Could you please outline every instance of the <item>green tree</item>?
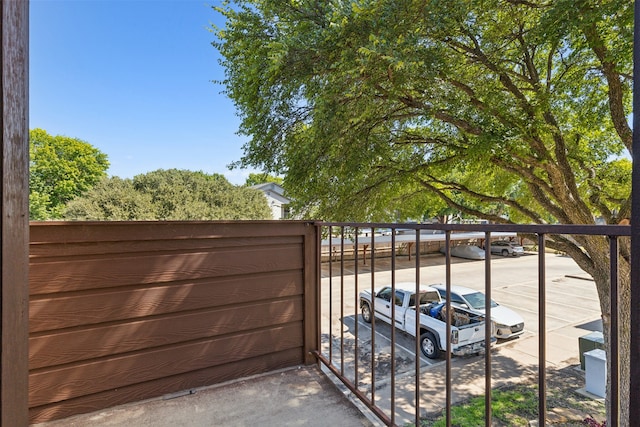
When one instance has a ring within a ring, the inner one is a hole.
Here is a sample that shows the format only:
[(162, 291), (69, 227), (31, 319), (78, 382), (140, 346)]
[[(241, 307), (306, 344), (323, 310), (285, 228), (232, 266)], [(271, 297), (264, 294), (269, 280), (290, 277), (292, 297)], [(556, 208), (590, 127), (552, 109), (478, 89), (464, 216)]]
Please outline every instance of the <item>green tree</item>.
[(126, 221), (131, 220), (152, 220), (157, 218), (156, 211), (150, 195), (138, 191), (134, 188), (132, 180), (114, 177), (104, 179), (82, 196), (78, 197), (67, 204), (64, 214), (65, 219), (80, 220)]
[(37, 190), (30, 189), (29, 202), (29, 216), (31, 220), (43, 220), (47, 219), (51, 216), (49, 210), (49, 204), (50, 206), (49, 197), (45, 194), (40, 194)]
[(250, 186), (257, 185), (265, 183), (275, 183), (281, 186), (283, 182), (283, 178), (275, 176), (270, 175), (266, 173), (250, 173), (245, 182), (245, 186)]
[(38, 220), (60, 218), (65, 205), (69, 201), (90, 189), (104, 177), (109, 166), (107, 156), (99, 150), (88, 143), (79, 139), (59, 135), (51, 136), (43, 129), (32, 129), (30, 133), (30, 219)]
[(135, 176), (132, 180), (128, 179), (112, 178), (104, 180), (85, 195), (74, 200), (67, 205), (65, 217), (69, 219), (90, 220), (243, 220), (269, 219), (271, 214), (266, 198), (260, 191), (230, 184), (221, 174), (208, 175), (202, 172), (195, 172), (184, 170), (172, 169), (168, 170), (158, 170)]
[[(618, 0), (558, 0), (554, 1), (484, 0), (366, 0), (361, 2), (241, 0), (216, 8), (226, 17), (226, 27), (216, 29), (226, 74), (224, 83), (242, 118), (240, 132), (250, 137), (238, 166), (249, 166), (284, 176), (291, 199), (330, 220), (385, 219), (409, 196), (423, 192), (435, 195), (459, 212), (501, 223), (543, 223), (592, 224), (600, 217), (612, 224), (630, 216), (630, 176), (631, 130), (629, 126), (632, 60), (633, 2)], [(596, 281), (603, 317), (606, 340), (609, 321), (608, 245), (604, 237), (576, 236), (574, 241), (554, 235), (548, 245), (568, 253)], [(623, 397), (628, 398), (628, 373), (629, 247), (622, 244), (621, 323)]]
[(221, 174), (208, 174), (183, 170), (171, 169), (169, 170), (158, 170), (134, 177), (133, 183), (136, 190), (151, 196), (153, 202), (156, 206), (158, 219), (172, 220), (205, 219), (227, 219), (231, 220), (250, 219), (265, 219), (270, 217), (270, 211), (265, 197), (259, 191), (233, 185)]

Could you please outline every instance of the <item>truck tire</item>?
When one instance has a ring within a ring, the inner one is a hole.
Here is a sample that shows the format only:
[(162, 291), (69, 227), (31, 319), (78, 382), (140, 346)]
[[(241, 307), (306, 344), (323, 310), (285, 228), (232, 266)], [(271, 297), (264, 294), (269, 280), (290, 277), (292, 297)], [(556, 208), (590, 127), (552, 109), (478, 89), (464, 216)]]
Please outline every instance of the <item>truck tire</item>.
[(361, 306), (361, 312), (363, 320), (367, 323), (371, 323), (372, 319), (372, 315), (371, 310), (369, 303), (365, 302), (363, 302)]
[(436, 359), (440, 358), (441, 353), (436, 340), (434, 336), (431, 332), (426, 332), (420, 335), (420, 348), (424, 356), (430, 359)]

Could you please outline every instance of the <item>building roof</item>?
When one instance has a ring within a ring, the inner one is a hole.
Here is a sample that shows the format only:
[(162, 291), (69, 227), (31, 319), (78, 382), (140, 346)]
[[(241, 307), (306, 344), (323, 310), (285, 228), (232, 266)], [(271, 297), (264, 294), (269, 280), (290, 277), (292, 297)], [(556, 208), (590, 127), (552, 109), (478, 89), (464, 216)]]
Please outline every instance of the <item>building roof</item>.
[(290, 199), (289, 199), (284, 195), (285, 191), (283, 187), (276, 183), (270, 182), (254, 185), (250, 187), (261, 191), (267, 195), (272, 197), (276, 196), (276, 198), (281, 199), (282, 202), (288, 203)]
[(282, 195), (284, 194), (284, 188), (278, 184), (273, 182), (268, 182), (264, 183), (251, 186), (251, 188), (254, 188), (263, 191), (272, 191)]

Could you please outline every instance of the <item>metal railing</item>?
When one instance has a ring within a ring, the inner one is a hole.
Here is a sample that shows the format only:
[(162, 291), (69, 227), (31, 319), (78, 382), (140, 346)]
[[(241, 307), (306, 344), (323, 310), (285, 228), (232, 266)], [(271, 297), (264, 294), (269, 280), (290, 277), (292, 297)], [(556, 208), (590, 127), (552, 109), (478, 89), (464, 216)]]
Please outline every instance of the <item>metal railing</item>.
[[(618, 322), (619, 238), (631, 236), (631, 226), (562, 225), (437, 224), (339, 223), (317, 223), (319, 230), (318, 236), (327, 236), (318, 245), (320, 276), (324, 265), (325, 277), (319, 277), (318, 314), (319, 336), (317, 359), (325, 366), (386, 425), (398, 425), (396, 387), (403, 387), (404, 396), (401, 403), (404, 411), (413, 404), (414, 425), (420, 425), (422, 383), (420, 375), (430, 369), (421, 366), (420, 339), (413, 339), (414, 362), (411, 376), (415, 380), (407, 382), (408, 375), (396, 373), (398, 334), (395, 327), (385, 328), (386, 337), (389, 341), (388, 378), (377, 378), (376, 367), (381, 365), (379, 347), (376, 342), (376, 327), (384, 328), (386, 324), (371, 321), (370, 339), (362, 339), (363, 332), (358, 319), (359, 291), (366, 290), (371, 292), (373, 304), (377, 276), (383, 275), (392, 288), (391, 294), (395, 295), (397, 263), (401, 249), (403, 265), (413, 265), (416, 294), (420, 291), (422, 262), (426, 245), (434, 241), (443, 247), (447, 295), (450, 295), (452, 270), (451, 241), (476, 239), (485, 242), (484, 291), (486, 296), (485, 317), (491, 319), (492, 277), (491, 240), (503, 236), (528, 236), (537, 251), (538, 347), (538, 425), (546, 425), (547, 403), (547, 323), (546, 244), (548, 235), (587, 236), (604, 236), (609, 240), (610, 283), (617, 285), (610, 288), (610, 342), (607, 359), (611, 385), (608, 396), (608, 415), (613, 425), (618, 425), (620, 403), (619, 398)], [(444, 365), (445, 402), (443, 411), (448, 427), (452, 424), (452, 372), (451, 339), (447, 339)], [(484, 366), (485, 425), (490, 427), (492, 420), (492, 351), (484, 351)], [(492, 322), (485, 322), (485, 348), (491, 348)], [(389, 395), (383, 400), (378, 394), (382, 384), (388, 385)], [(446, 337), (451, 337), (451, 322), (449, 318), (446, 322)], [(406, 389), (413, 389), (413, 402), (407, 402)], [(415, 315), (415, 332), (420, 330), (419, 316)], [(395, 319), (395, 304), (391, 304), (391, 319)], [(360, 283), (361, 276), (367, 278), (367, 283)], [(385, 263), (384, 268), (378, 268), (378, 263)], [(450, 302), (447, 297), (446, 306), (450, 310)]]

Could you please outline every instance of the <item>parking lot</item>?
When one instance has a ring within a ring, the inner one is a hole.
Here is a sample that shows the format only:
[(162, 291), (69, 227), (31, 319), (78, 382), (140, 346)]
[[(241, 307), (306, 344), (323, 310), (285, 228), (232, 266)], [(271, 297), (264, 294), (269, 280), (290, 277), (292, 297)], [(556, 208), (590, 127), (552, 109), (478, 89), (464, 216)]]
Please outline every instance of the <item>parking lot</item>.
[[(354, 274), (355, 267), (352, 261), (324, 263), (322, 281), (322, 315), (323, 351), (332, 353), (335, 361), (344, 358), (345, 369), (351, 369), (357, 353), (361, 363), (358, 369), (365, 384), (367, 374), (366, 370), (371, 351), (371, 326), (362, 321), (357, 306), (357, 292), (391, 284), (391, 260), (387, 258), (375, 259), (375, 274), (372, 282), (369, 259), (366, 266), (361, 260), (358, 266), (358, 276)], [(596, 330), (601, 331), (600, 310), (595, 284), (569, 257), (550, 253), (546, 257), (546, 362), (549, 367), (560, 367), (576, 363), (579, 357), (578, 338)], [(527, 254), (521, 257), (506, 258), (495, 254), (491, 261), (491, 287), (492, 299), (518, 312), (525, 320), (525, 332), (518, 338), (498, 342), (495, 348), (508, 347), (533, 363), (537, 363), (539, 318), (538, 293), (538, 254)], [(485, 262), (454, 259), (451, 267), (452, 283), (483, 291), (485, 290)], [(401, 374), (415, 367), (415, 343), (414, 338), (396, 330), (396, 373)], [(444, 257), (439, 255), (422, 256), (420, 275), (422, 285), (446, 282)], [(390, 358), (391, 348), (390, 344), (391, 328), (383, 322), (377, 321), (374, 352), (380, 359)], [(416, 276), (415, 260), (409, 261), (407, 257), (398, 257), (395, 262), (395, 282), (413, 282)], [(443, 362), (430, 360), (421, 356), (421, 366), (426, 367)], [(475, 358), (458, 358), (457, 363), (472, 363)], [(358, 330), (357, 352), (355, 338), (356, 321)], [(381, 371), (375, 375), (385, 375), (383, 363)]]

